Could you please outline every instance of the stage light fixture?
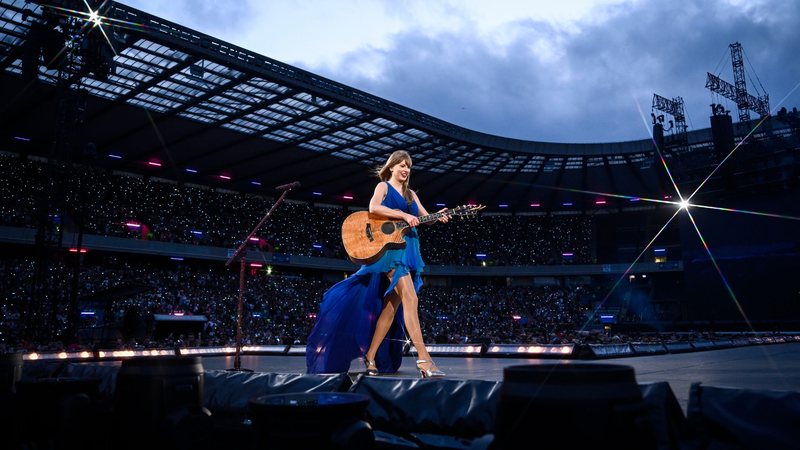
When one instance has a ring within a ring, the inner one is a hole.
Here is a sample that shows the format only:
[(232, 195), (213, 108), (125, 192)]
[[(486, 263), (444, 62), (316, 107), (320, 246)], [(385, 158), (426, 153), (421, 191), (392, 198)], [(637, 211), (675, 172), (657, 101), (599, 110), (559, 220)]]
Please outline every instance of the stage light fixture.
[(34, 352), (23, 355), (23, 360), (33, 361), (40, 360), (71, 360), (84, 359), (89, 356), (84, 356), (85, 352), (66, 352), (63, 351), (59, 352), (50, 352), (40, 353)]
[(574, 350), (574, 344), (538, 344), (534, 345), (518, 344), (490, 344), (487, 349), (486, 353), (491, 356), (526, 357), (536, 356), (555, 357), (567, 357), (571, 356)]
[(242, 346), (242, 352), (248, 354), (278, 354), (282, 355), (287, 353), (288, 347), (287, 345), (254, 345), (250, 346)]
[(178, 349), (178, 354), (182, 356), (193, 355), (221, 355), (233, 353), (234, 349), (227, 347), (200, 347), (198, 348), (184, 348)]
[(287, 355), (305, 355), (306, 351), (306, 346), (304, 345), (291, 345), (286, 352)]
[[(480, 356), (483, 352), (483, 344), (431, 344), (426, 346), (430, 355), (443, 356)], [(410, 350), (410, 354), (417, 354), (416, 349), (412, 346)]]

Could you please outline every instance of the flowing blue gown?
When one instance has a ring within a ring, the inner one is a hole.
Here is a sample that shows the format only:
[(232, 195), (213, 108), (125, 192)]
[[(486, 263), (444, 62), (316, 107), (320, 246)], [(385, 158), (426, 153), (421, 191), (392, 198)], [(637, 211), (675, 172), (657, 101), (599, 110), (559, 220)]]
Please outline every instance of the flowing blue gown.
[[(370, 265), (362, 265), (357, 272), (334, 285), (324, 293), (315, 325), (307, 340), (306, 356), (308, 373), (338, 373), (347, 372), (353, 359), (365, 356), (371, 342), (383, 304), (383, 300), (394, 288), (400, 278), (409, 273), (412, 277), (414, 288), (418, 291), (422, 284), (421, 274), (424, 264), (420, 255), (417, 228), (410, 228), (404, 237), (406, 245), (403, 249), (387, 250), (380, 259)], [(400, 368), (405, 338), (401, 305), (396, 313), (392, 324), (375, 357), (376, 365), (380, 373), (394, 373)], [(409, 205), (399, 192), (387, 182), (388, 192), (381, 205), (419, 216), (419, 208), (415, 201)], [(395, 270), (391, 281), (385, 273)]]

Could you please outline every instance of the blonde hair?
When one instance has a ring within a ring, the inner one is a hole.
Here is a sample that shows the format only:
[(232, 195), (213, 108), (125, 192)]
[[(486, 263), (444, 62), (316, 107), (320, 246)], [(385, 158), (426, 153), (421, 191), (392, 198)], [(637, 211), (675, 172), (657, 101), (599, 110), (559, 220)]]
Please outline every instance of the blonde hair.
[[(404, 161), (411, 167), (412, 163), (410, 154), (403, 150), (397, 150), (392, 153), (384, 164), (384, 165), (375, 169), (375, 173), (381, 181), (388, 181), (391, 177), (391, 168)], [(414, 201), (409, 188), (410, 174), (402, 184), (402, 195), (409, 204)]]

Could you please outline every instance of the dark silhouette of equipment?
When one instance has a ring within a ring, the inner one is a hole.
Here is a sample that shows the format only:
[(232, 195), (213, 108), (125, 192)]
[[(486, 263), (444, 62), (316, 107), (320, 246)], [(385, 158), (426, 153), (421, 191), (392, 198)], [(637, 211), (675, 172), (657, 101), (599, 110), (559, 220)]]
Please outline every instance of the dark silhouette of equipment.
[[(654, 154), (653, 163), (656, 167), (660, 166), (660, 157), (662, 157), (666, 148), (665, 131), (671, 133), (670, 147), (675, 151), (688, 147), (688, 138), (683, 99), (679, 97), (668, 99), (657, 94), (653, 94), (652, 109), (651, 115), (653, 119), (653, 140), (657, 150)], [(662, 195), (672, 191), (671, 183), (666, 172), (659, 169), (656, 173), (659, 188)], [(666, 113), (673, 118), (669, 121), (669, 128), (664, 129), (665, 114), (656, 115), (656, 111)]]
[(727, 192), (735, 191), (734, 166), (731, 153), (735, 147), (734, 131), (732, 119), (728, 111), (721, 104), (711, 104), (712, 114), (710, 118), (711, 124), (711, 129), (714, 145), (715, 160), (718, 164), (727, 159), (727, 162), (720, 167), (719, 175), (722, 181), (723, 187)]
[(632, 368), (628, 366), (609, 364), (556, 364), (508, 366), (504, 370), (504, 377), (497, 406), (494, 449), (521, 448), (521, 444), (532, 436), (558, 435), (559, 445), (565, 448), (580, 448), (584, 447), (626, 449), (657, 449), (655, 431)]
[[(676, 97), (672, 99), (668, 99), (657, 94), (653, 95), (652, 109), (666, 113), (672, 116), (674, 120), (669, 120), (670, 126), (664, 131), (670, 131), (676, 135), (685, 135), (688, 129), (686, 122), (684, 108), (684, 100), (680, 97)], [(663, 123), (664, 118), (663, 114), (656, 117), (653, 113), (654, 121), (659, 121)]]
[(127, 449), (138, 449), (151, 447), (161, 444), (161, 448), (194, 448), (210, 427), (210, 411), (203, 406), (204, 372), (201, 357), (166, 356), (157, 358), (136, 358), (124, 360), (117, 374), (114, 401), (116, 421), (114, 430), (116, 436), (125, 437), (115, 446)]
[(372, 428), (366, 420), (366, 409), (371, 399), (366, 395), (347, 392), (306, 392), (305, 393), (271, 394), (253, 398), (248, 403), (249, 414), (257, 431), (259, 447), (280, 450), (300, 448), (325, 448), (347, 450), (373, 448), (375, 439)]
[[(747, 92), (743, 53), (741, 43), (735, 42), (730, 47), (734, 79), (734, 84), (732, 85), (711, 73), (707, 73), (706, 87), (715, 93), (735, 102), (738, 108), (739, 122), (745, 122), (750, 120), (750, 111), (757, 112), (761, 118), (770, 115), (769, 97), (766, 91), (763, 95), (755, 96)], [(760, 80), (757, 79), (760, 86)]]

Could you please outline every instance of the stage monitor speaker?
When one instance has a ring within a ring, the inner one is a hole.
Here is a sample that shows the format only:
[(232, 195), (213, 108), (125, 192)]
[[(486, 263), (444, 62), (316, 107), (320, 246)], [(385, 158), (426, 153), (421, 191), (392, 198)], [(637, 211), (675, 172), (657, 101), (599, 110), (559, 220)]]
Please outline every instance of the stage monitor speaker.
[(364, 420), (366, 408), (370, 401), (369, 397), (359, 394), (343, 392), (309, 392), (311, 393), (276, 394), (257, 397), (250, 400), (248, 406), (253, 425), (259, 435), (258, 442), (264, 448), (283, 450), (327, 448), (334, 449), (368, 449), (374, 447), (374, 436), (371, 426)]
[(632, 367), (612, 364), (575, 363), (571, 364), (542, 364), (511, 366), (504, 368), (504, 377), (497, 408), (497, 418), (493, 449), (515, 449), (547, 435), (562, 448), (624, 449), (646, 450), (657, 448), (655, 435), (650, 420), (649, 409), (643, 398)]
[(166, 356), (149, 358), (136, 358), (124, 360), (117, 374), (115, 394), (115, 405), (117, 424), (117, 435), (124, 438), (124, 442), (119, 442), (125, 448), (143, 448), (161, 440), (173, 437), (168, 432), (176, 418), (184, 419), (188, 416), (205, 416), (209, 414), (203, 405), (203, 389), (204, 371), (200, 357), (176, 356)]

